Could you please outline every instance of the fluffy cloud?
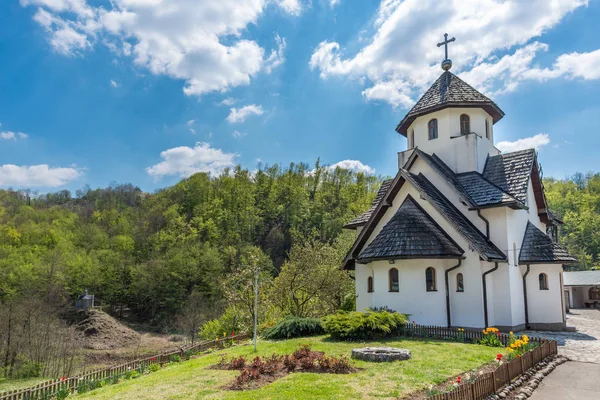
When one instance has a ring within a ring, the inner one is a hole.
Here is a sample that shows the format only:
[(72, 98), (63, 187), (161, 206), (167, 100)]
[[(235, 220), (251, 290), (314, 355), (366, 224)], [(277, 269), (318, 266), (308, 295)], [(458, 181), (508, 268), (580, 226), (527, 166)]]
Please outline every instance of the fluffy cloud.
[(182, 177), (187, 177), (198, 172), (203, 172), (218, 175), (222, 173), (225, 168), (235, 166), (234, 161), (237, 155), (233, 153), (227, 153), (219, 149), (212, 148), (209, 143), (203, 143), (199, 142), (193, 147), (183, 146), (169, 149), (161, 152), (160, 156), (164, 160), (146, 169), (147, 173), (153, 177), (158, 178), (169, 175), (178, 175)]
[(17, 133), (10, 131), (0, 131), (0, 139), (5, 140), (12, 140), (23, 139), (27, 139), (29, 135), (26, 134), (22, 132), (15, 132)]
[(19, 166), (10, 164), (0, 165), (0, 186), (6, 186), (29, 187), (56, 187), (61, 186), (80, 177), (81, 173), (78, 169), (71, 167), (50, 167), (46, 164), (27, 166)]
[(230, 123), (237, 123), (244, 122), (249, 116), (254, 115), (261, 115), (264, 113), (260, 105), (251, 104), (243, 107), (239, 109), (235, 108), (230, 108), (230, 113), (226, 119)]
[[(222, 0), (218, 1), (176, 0), (113, 0), (93, 7), (84, 0), (21, 0), (22, 6), (37, 7), (34, 19), (48, 32), (50, 45), (58, 52), (67, 55), (78, 55), (99, 43), (104, 44), (118, 56), (126, 57), (131, 56), (136, 65), (147, 68), (154, 74), (165, 75), (186, 81), (184, 92), (189, 95), (201, 95), (208, 92), (224, 91), (237, 86), (249, 84), (252, 77), (261, 71), (268, 73), (284, 61), (285, 40), (276, 35), (273, 49), (268, 52), (253, 40), (241, 38), (249, 24), (256, 24), (271, 0)], [(301, 13), (301, 3), (297, 0), (280, 0), (276, 2), (285, 12), (295, 15)]]
[(232, 97), (224, 99), (221, 103), (219, 103), (220, 105), (231, 106), (235, 104), (236, 104), (237, 100), (236, 98), (230, 98)]
[[(321, 77), (342, 76), (362, 80), (371, 86), (362, 92), (366, 99), (386, 100), (394, 106), (407, 106), (407, 97), (414, 98), (426, 88), (441, 72), (439, 64), (443, 57), (443, 50), (434, 47), (442, 38), (441, 33), (447, 31), (458, 40), (450, 45), (450, 56), (454, 62), (454, 71), (459, 72), (472, 84), (490, 93), (514, 90), (522, 79), (532, 79), (530, 71), (537, 52), (548, 49), (545, 44), (529, 42), (559, 23), (564, 16), (578, 8), (587, 5), (587, 0), (558, 0), (550, 2), (546, 0), (521, 1), (517, 0), (450, 0), (443, 2), (435, 0), (381, 0), (367, 44), (354, 55), (347, 56), (339, 43), (325, 40), (319, 44), (313, 53), (309, 62), (310, 69), (318, 70)], [(560, 56), (551, 71), (540, 70), (538, 76), (545, 74), (552, 76), (567, 75), (582, 76), (584, 67), (578, 68), (577, 60), (566, 59)], [(495, 54), (507, 50), (512, 51), (499, 59)], [(586, 63), (593, 63), (596, 54), (585, 58)], [(587, 72), (589, 77), (599, 74)]]
[(370, 175), (375, 173), (375, 169), (365, 164), (358, 160), (343, 160), (327, 167), (332, 170), (339, 168), (351, 170), (355, 172), (361, 172), (365, 174), (369, 174)]
[(546, 145), (550, 143), (549, 134), (541, 133), (534, 136), (520, 139), (512, 142), (508, 141), (504, 141), (498, 142), (495, 146), (503, 152), (510, 152), (533, 148), (537, 150)]
[(236, 138), (242, 138), (246, 136), (248, 134), (244, 132), (242, 132), (235, 130), (232, 134), (233, 137)]

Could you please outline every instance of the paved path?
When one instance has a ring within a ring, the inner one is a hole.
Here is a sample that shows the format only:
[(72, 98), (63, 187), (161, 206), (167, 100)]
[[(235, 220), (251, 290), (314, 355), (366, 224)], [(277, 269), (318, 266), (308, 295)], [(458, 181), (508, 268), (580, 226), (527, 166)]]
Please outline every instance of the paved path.
[[(559, 345), (559, 353), (567, 357), (573, 361), (577, 361), (600, 364), (600, 309), (576, 309), (567, 314), (567, 325), (577, 328), (577, 332), (553, 332), (531, 331), (524, 331), (530, 336), (536, 336), (556, 340)], [(600, 394), (595, 398), (600, 400)]]
[(594, 364), (579, 362), (567, 362), (557, 367), (553, 372), (543, 379), (539, 386), (529, 400), (596, 400), (600, 399), (600, 364)]

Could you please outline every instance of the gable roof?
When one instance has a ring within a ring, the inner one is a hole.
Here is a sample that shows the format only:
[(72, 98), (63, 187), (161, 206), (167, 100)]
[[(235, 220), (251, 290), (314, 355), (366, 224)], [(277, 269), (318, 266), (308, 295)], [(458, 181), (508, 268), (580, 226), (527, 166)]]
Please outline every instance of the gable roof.
[(373, 241), (360, 253), (358, 260), (361, 264), (377, 260), (427, 258), (454, 258), (461, 257), (464, 252), (454, 241), (418, 204), (412, 197), (408, 196), (390, 220), (377, 235)]
[(531, 175), (534, 164), (535, 158), (535, 149), (529, 149), (488, 157), (484, 168), (483, 177), (524, 203), (526, 202), (529, 179)]
[(519, 264), (541, 264), (552, 263), (569, 264), (576, 263), (577, 259), (568, 253), (568, 251), (555, 242), (547, 235), (534, 225), (528, 221), (519, 256)]
[(600, 269), (595, 271), (571, 271), (563, 273), (564, 281), (564, 286), (600, 286)]
[(359, 226), (366, 224), (369, 219), (371, 215), (375, 210), (393, 181), (393, 179), (389, 179), (382, 182), (382, 183), (370, 208), (343, 226), (343, 228), (350, 229), (355, 229)]
[(491, 100), (466, 83), (449, 71), (445, 71), (432, 85), (423, 95), (397, 126), (396, 131), (405, 136), (407, 135), (407, 129), (417, 117), (448, 107), (479, 107), (484, 109), (492, 116), (494, 124), (504, 116), (504, 112)]
[(463, 214), (422, 174), (417, 175), (401, 170), (400, 172), (405, 175), (405, 179), (409, 180), (419, 191), (436, 209), (464, 238), (480, 255), (485, 260), (502, 261), (506, 260), (506, 256), (490, 241), (486, 238), (484, 234)]
[(356, 259), (371, 234), (389, 207), (402, 186), (407, 181), (417, 189), (423, 197), (427, 199), (436, 209), (465, 239), (474, 250), (479, 252), (481, 259), (492, 261), (506, 261), (506, 256), (477, 229), (439, 190), (421, 174), (417, 175), (411, 173), (401, 168), (389, 188), (364, 227), (359, 234), (352, 247), (344, 259), (342, 267), (346, 269), (353, 269)]

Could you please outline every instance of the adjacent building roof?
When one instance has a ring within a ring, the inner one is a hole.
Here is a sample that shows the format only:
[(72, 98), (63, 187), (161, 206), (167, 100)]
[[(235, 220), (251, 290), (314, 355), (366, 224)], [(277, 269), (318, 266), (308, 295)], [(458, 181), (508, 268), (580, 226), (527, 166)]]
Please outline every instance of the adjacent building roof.
[(370, 217), (377, 207), (377, 206), (384, 196), (387, 190), (392, 183), (393, 179), (383, 181), (370, 208), (366, 211), (346, 224), (343, 228), (351, 229), (355, 229), (359, 226), (366, 224)]
[(453, 240), (418, 204), (412, 197), (408, 196), (390, 220), (382, 229), (375, 238), (360, 254), (357, 260), (361, 263), (366, 263), (377, 260), (416, 258), (454, 258), (461, 257), (464, 252)]
[(504, 112), (491, 100), (450, 72), (446, 70), (433, 84), (426, 92), (398, 125), (396, 131), (406, 137), (408, 128), (416, 118), (425, 114), (445, 108), (450, 107), (477, 107), (482, 108), (492, 116), (494, 123), (498, 121), (504, 116)]
[(524, 237), (519, 256), (519, 264), (543, 264), (552, 263), (569, 264), (576, 263), (577, 259), (568, 253), (568, 251), (555, 242), (547, 235), (534, 225), (528, 221)]
[(483, 259), (493, 261), (502, 261), (506, 260), (506, 256), (490, 241), (486, 238), (482, 232), (469, 221), (467, 217), (458, 210), (427, 178), (422, 174), (416, 175), (404, 170), (399, 170), (404, 178), (412, 183), (415, 187), (452, 226), (462, 235), (472, 248), (479, 252)]
[(534, 166), (535, 158), (535, 149), (524, 150), (488, 157), (483, 173), (483, 177), (510, 194), (523, 203), (527, 202), (527, 193), (529, 180)]
[(572, 271), (563, 273), (564, 283), (565, 286), (600, 286), (600, 270), (595, 271)]

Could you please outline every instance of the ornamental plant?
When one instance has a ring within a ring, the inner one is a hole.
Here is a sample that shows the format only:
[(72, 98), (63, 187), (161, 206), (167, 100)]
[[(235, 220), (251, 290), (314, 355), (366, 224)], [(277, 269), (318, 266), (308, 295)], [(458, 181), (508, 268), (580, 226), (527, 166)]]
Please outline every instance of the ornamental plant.
[(500, 333), (498, 329), (493, 327), (489, 327), (482, 330), (484, 336), (479, 342), (479, 344), (492, 347), (502, 347), (503, 345), (500, 339)]
[(540, 345), (536, 342), (530, 342), (529, 338), (525, 333), (519, 337), (510, 332), (509, 337), (508, 345), (506, 349), (508, 353), (508, 359), (511, 360), (515, 358), (520, 357), (525, 353)]
[(391, 313), (387, 311), (383, 311), (377, 312), (368, 310), (364, 312), (341, 312), (325, 317), (323, 323), (323, 327), (326, 333), (330, 334), (332, 338), (342, 340), (368, 340), (394, 336), (399, 334), (408, 320), (406, 315), (398, 313)]

